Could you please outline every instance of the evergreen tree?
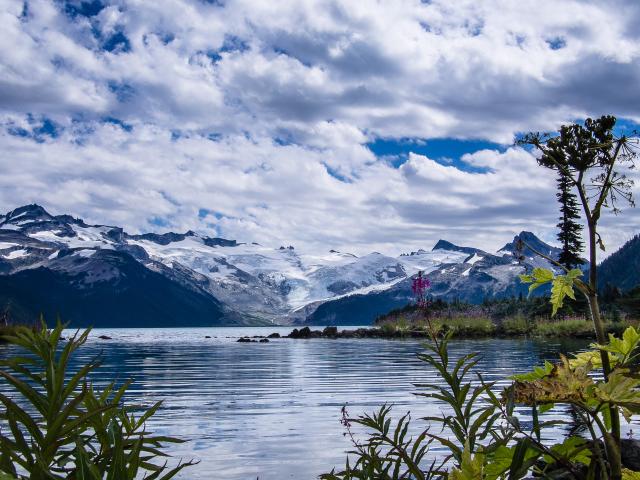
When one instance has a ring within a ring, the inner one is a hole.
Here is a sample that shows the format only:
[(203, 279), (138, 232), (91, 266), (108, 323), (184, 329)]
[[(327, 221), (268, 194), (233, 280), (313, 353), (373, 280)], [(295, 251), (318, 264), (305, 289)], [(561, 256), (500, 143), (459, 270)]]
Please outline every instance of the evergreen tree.
[(580, 255), (583, 248), (583, 242), (581, 236), (582, 226), (578, 221), (580, 218), (578, 201), (576, 195), (571, 191), (572, 183), (569, 177), (562, 172), (559, 172), (557, 181), (558, 189), (557, 198), (561, 206), (560, 210), (561, 214), (559, 218), (560, 221), (557, 225), (559, 230), (557, 237), (562, 246), (562, 251), (559, 256), (558, 261), (569, 269), (576, 267), (584, 263)]

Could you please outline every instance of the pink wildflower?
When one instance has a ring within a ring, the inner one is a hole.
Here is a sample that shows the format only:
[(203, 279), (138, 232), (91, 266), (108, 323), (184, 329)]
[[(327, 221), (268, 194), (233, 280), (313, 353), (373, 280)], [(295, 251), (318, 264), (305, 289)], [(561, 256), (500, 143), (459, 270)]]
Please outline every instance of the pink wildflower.
[(427, 302), (425, 295), (426, 290), (431, 287), (431, 283), (429, 279), (423, 275), (422, 271), (419, 271), (417, 276), (413, 279), (412, 286), (412, 293), (417, 297), (418, 306), (426, 308)]

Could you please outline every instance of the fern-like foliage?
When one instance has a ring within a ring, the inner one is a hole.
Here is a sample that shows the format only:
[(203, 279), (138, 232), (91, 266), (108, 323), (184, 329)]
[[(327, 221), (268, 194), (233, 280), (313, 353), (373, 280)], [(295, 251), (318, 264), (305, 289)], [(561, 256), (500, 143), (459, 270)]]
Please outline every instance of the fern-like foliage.
[(179, 463), (172, 468), (168, 468), (163, 449), (166, 444), (183, 441), (176, 438), (155, 435), (145, 429), (145, 422), (160, 408), (160, 402), (145, 410), (141, 407), (124, 404), (123, 398), (130, 381), (118, 388), (113, 384), (101, 391), (96, 390), (88, 378), (101, 364), (97, 358), (74, 370), (70, 369), (70, 358), (87, 340), (90, 330), (78, 332), (66, 341), (62, 339), (63, 325), (59, 324), (50, 331), (43, 322), (40, 328), (19, 327), (11, 334), (4, 337), (5, 341), (20, 348), (21, 354), (0, 361), (0, 375), (12, 392), (0, 393), (0, 475), (21, 479), (131, 480), (143, 477), (149, 480), (168, 480), (193, 462)]

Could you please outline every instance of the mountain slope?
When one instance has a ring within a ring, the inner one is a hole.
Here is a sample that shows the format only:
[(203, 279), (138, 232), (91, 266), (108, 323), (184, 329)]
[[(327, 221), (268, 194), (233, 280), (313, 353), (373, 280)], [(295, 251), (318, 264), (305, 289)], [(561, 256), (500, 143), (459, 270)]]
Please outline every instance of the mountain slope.
[[(487, 254), (481, 256), (475, 253), (466, 258), (464, 262), (443, 264), (427, 274), (432, 284), (428, 295), (449, 300), (457, 299), (471, 303), (480, 303), (486, 298), (500, 298), (527, 294), (528, 286), (520, 283), (517, 276), (532, 266), (521, 265), (510, 256), (499, 257)], [(407, 278), (382, 291), (364, 295), (357, 294), (323, 303), (311, 314), (307, 317), (306, 323), (318, 325), (336, 325), (371, 324), (377, 316), (406, 305), (415, 299), (411, 287), (413, 278)], [(544, 294), (545, 290), (541, 288), (535, 294)]]
[(637, 235), (626, 243), (617, 251), (605, 259), (600, 265), (598, 269), (600, 287), (603, 288), (608, 284), (619, 288), (623, 291), (629, 291), (640, 284), (640, 235)]
[(430, 252), (423, 249), (395, 257), (374, 252), (362, 257), (329, 249), (326, 253), (300, 251), (292, 247), (271, 248), (255, 243), (240, 243), (234, 240), (208, 237), (194, 232), (129, 234), (117, 226), (91, 225), (68, 215), (52, 215), (39, 205), (26, 205), (0, 216), (0, 310), (9, 305), (13, 315), (31, 319), (42, 311), (50, 318), (57, 313), (74, 324), (155, 326), (162, 325), (208, 325), (262, 323), (370, 323), (379, 314), (406, 303), (410, 297), (411, 278), (421, 270), (432, 280), (431, 295), (480, 303), (484, 298), (516, 294), (522, 291), (516, 276), (534, 266), (549, 266), (548, 262), (530, 252), (518, 263), (512, 253), (519, 237), (535, 248), (555, 257), (558, 249), (546, 244), (529, 232), (519, 234), (497, 254), (440, 240)]
[(205, 293), (186, 288), (162, 275), (147, 269), (126, 253), (113, 251), (98, 251), (89, 258), (78, 256), (72, 257), (73, 268), (63, 269), (40, 267), (22, 270), (11, 276), (0, 276), (0, 305), (9, 305), (13, 316), (35, 319), (42, 313), (50, 322), (59, 317), (76, 328), (94, 325), (104, 327), (143, 327), (151, 325), (161, 327), (181, 325), (196, 326), (209, 326), (224, 323), (238, 323), (232, 318), (224, 318), (224, 307), (214, 298)]

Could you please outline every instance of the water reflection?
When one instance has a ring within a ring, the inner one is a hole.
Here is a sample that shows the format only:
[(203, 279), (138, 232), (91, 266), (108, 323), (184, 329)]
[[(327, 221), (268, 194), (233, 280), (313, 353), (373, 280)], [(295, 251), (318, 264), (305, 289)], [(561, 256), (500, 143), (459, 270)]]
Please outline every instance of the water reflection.
[[(174, 455), (201, 460), (199, 465), (185, 471), (181, 478), (198, 479), (224, 478), (230, 480), (261, 479), (266, 480), (311, 479), (334, 466), (342, 466), (349, 445), (340, 423), (340, 408), (346, 403), (352, 414), (371, 411), (384, 403), (392, 403), (398, 415), (410, 410), (414, 419), (441, 412), (438, 406), (415, 394), (414, 383), (427, 383), (435, 379), (434, 373), (415, 357), (422, 350), (420, 342), (411, 340), (395, 341), (371, 339), (307, 340), (277, 339), (265, 344), (255, 343), (240, 344), (235, 341), (241, 335), (263, 335), (276, 331), (287, 334), (290, 329), (219, 329), (159, 329), (95, 330), (86, 346), (75, 359), (79, 364), (100, 353), (104, 361), (95, 382), (102, 385), (115, 378), (121, 382), (132, 377), (135, 381), (128, 393), (130, 400), (150, 403), (163, 399), (164, 405), (149, 425), (154, 431), (190, 439), (188, 443), (171, 447)], [(555, 358), (558, 351), (574, 351), (584, 347), (586, 343), (546, 341), (493, 339), (454, 341), (451, 346), (452, 360), (473, 350), (481, 353), (478, 367), (488, 381), (500, 380), (513, 373), (524, 370), (546, 358)], [(98, 335), (108, 335), (113, 340), (99, 340)], [(418, 419), (415, 427), (423, 426)]]

